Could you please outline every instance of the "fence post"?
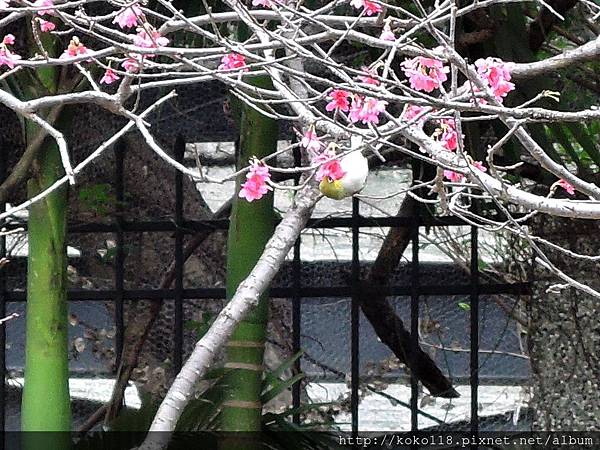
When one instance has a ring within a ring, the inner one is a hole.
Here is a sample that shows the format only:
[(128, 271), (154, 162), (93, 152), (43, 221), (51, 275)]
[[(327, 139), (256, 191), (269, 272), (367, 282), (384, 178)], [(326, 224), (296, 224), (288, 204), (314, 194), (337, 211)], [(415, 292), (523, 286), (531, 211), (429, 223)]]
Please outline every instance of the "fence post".
[(358, 411), (359, 402), (360, 364), (359, 344), (360, 322), (360, 307), (359, 303), (360, 275), (359, 244), (359, 236), (360, 226), (359, 222), (360, 214), (360, 200), (356, 197), (352, 197), (352, 251), (351, 288), (352, 293), (351, 306), (351, 419), (352, 435), (356, 437), (358, 433), (359, 414)]
[(124, 210), (124, 160), (127, 147), (125, 140), (121, 140), (114, 146), (115, 156), (115, 184), (116, 198), (115, 211), (116, 233), (116, 249), (114, 265), (115, 298), (116, 356), (116, 362), (115, 366), (118, 371), (120, 365), (122, 356), (124, 338), (124, 307), (123, 303), (124, 293), (124, 262), (125, 258), (124, 249), (124, 235), (123, 226), (124, 220), (123, 216)]
[[(0, 450), (4, 450), (5, 446), (5, 438), (4, 434), (5, 428), (6, 398), (6, 352), (5, 348), (6, 340), (6, 323), (0, 326), (0, 370), (2, 377), (2, 386), (0, 390), (0, 432), (2, 437), (0, 439)], [(6, 317), (6, 299), (5, 295), (6, 287), (6, 281), (4, 268), (0, 266), (0, 318)], [(6, 157), (5, 152), (0, 151), (0, 180), (4, 180), (6, 175)], [(0, 238), (0, 260), (6, 256), (6, 238), (3, 234)], [(3, 202), (0, 205), (0, 212), (4, 212), (7, 205)]]
[(478, 228), (471, 225), (471, 231), (470, 278), (471, 291), (470, 298), (470, 377), (471, 399), (471, 431), (475, 438), (478, 436), (479, 430), (478, 403), (479, 367), (479, 357), (478, 353), (479, 349), (479, 266), (478, 243)]
[[(295, 356), (301, 349), (301, 301), (302, 303), (301, 293), (302, 283), (301, 278), (302, 274), (301, 259), (301, 234), (296, 241), (293, 249), (292, 286), (294, 294), (292, 300), (292, 352)], [(292, 406), (297, 412), (300, 405), (301, 401), (301, 379), (292, 385)], [(293, 151), (294, 163), (295, 167), (301, 167), (302, 160), (299, 147), (295, 147)], [(294, 374), (301, 374), (301, 358), (297, 358), (294, 364)], [(295, 424), (300, 424), (300, 413), (294, 413), (292, 419)], [(294, 185), (298, 187), (300, 180), (299, 173), (294, 179)]]
[[(183, 248), (184, 242), (183, 223), (184, 219), (183, 214), (183, 174), (179, 170), (175, 170), (175, 223), (176, 227), (175, 234), (175, 281), (174, 304), (174, 325), (175, 329), (174, 350), (174, 369), (175, 373), (179, 372), (182, 366), (183, 354), (183, 279), (184, 265)], [(183, 163), (185, 150), (185, 139), (180, 134), (176, 140), (174, 149), (175, 157), (178, 162)]]

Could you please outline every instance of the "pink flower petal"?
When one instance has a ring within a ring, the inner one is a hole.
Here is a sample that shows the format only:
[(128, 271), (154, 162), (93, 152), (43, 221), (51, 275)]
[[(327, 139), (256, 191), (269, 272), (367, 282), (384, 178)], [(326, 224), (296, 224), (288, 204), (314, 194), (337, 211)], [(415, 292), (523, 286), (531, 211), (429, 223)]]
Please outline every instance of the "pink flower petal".
[(233, 70), (242, 69), (244, 72), (249, 70), (246, 65), (245, 57), (243, 55), (236, 53), (230, 53), (222, 57), (221, 63), (218, 67), (219, 70)]
[(144, 19), (144, 15), (140, 7), (136, 3), (126, 8), (116, 15), (112, 23), (117, 23), (121, 29), (136, 27), (138, 25), (138, 21)]
[(55, 30), (56, 26), (53, 22), (44, 20), (45, 19), (39, 19), (40, 30), (43, 32), (50, 32), (54, 30)]
[(8, 34), (6, 35), (5, 35), (2, 41), (2, 44), (7, 45), (13, 45), (15, 42), (15, 36), (12, 34)]
[(571, 195), (575, 195), (575, 190), (574, 186), (565, 180), (564, 179), (560, 179), (562, 180), (559, 180), (558, 185), (562, 187), (567, 193)]
[(347, 91), (337, 89), (330, 92), (328, 97), (331, 101), (325, 106), (327, 111), (339, 110), (345, 112), (349, 111), (349, 101), (348, 99), (350, 95)]
[(114, 71), (109, 68), (108, 68), (103, 76), (100, 81), (101, 84), (105, 84), (108, 85), (120, 79), (120, 78)]

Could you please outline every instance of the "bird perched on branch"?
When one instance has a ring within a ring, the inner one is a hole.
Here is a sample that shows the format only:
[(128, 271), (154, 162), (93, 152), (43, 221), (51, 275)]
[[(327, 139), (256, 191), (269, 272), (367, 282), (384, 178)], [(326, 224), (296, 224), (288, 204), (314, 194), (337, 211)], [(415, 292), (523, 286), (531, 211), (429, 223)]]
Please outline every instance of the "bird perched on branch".
[[(361, 191), (365, 185), (369, 170), (367, 160), (361, 152), (357, 149), (338, 160), (334, 160), (324, 165), (323, 176), (319, 185), (320, 190), (326, 197), (339, 200), (349, 197)], [(353, 149), (360, 147), (362, 140), (360, 137), (353, 137), (351, 143)]]

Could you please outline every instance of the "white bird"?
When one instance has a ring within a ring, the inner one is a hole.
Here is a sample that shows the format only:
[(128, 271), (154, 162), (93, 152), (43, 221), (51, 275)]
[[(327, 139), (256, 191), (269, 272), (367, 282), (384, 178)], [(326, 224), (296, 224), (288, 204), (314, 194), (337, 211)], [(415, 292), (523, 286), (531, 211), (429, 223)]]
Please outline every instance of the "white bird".
[[(319, 189), (325, 196), (336, 200), (340, 200), (351, 196), (359, 192), (364, 188), (369, 171), (368, 166), (368, 162), (359, 149), (349, 154), (340, 159), (340, 165), (344, 173), (343, 177), (337, 180), (332, 180), (328, 177), (323, 178), (319, 185)], [(358, 148), (362, 143), (362, 138), (354, 135), (351, 140), (351, 148)]]

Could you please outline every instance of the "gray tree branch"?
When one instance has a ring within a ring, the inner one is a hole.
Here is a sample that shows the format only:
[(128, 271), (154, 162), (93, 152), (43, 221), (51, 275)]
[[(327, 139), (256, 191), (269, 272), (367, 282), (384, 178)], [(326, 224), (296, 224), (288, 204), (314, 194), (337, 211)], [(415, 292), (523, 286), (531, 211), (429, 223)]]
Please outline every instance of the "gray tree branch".
[(240, 284), (233, 297), (226, 307), (221, 311), (208, 331), (197, 343), (194, 350), (176, 378), (159, 408), (150, 429), (149, 435), (138, 450), (153, 450), (164, 449), (168, 443), (170, 435), (189, 400), (196, 384), (206, 372), (235, 329), (237, 325), (256, 305), (261, 294), (267, 289), (311, 215), (314, 206), (320, 197), (318, 189), (314, 183), (310, 183), (297, 194), (295, 203), (285, 215), (267, 244), (263, 253), (250, 275)]

